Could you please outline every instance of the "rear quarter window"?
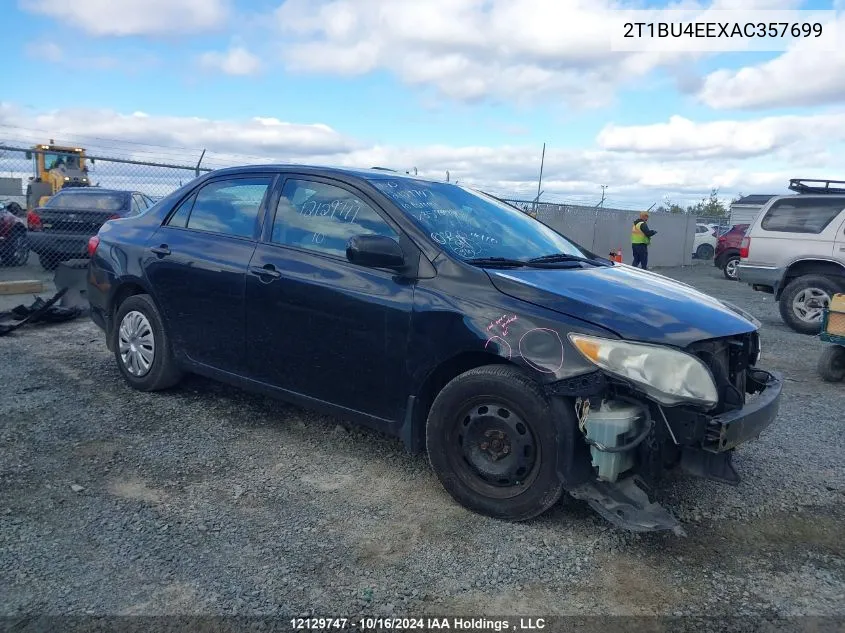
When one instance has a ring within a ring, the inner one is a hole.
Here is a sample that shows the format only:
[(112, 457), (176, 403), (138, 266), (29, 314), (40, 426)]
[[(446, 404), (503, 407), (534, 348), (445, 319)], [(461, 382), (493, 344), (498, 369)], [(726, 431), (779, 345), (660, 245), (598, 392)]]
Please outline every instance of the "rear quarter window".
[(767, 212), (761, 223), (761, 228), (768, 231), (813, 234), (819, 234), (834, 220), (845, 207), (845, 200), (841, 199), (800, 198), (777, 200)]

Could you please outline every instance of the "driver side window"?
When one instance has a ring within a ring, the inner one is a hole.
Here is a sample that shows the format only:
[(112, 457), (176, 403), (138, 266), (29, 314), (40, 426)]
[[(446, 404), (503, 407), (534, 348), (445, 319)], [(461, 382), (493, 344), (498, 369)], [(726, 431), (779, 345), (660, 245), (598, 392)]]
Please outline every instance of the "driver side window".
[(284, 185), (275, 216), (271, 241), (277, 244), (296, 247), (344, 258), (346, 257), (346, 245), (350, 237), (357, 235), (380, 235), (399, 240), (399, 235), (368, 203), (344, 188), (319, 182), (297, 179), (288, 179)]

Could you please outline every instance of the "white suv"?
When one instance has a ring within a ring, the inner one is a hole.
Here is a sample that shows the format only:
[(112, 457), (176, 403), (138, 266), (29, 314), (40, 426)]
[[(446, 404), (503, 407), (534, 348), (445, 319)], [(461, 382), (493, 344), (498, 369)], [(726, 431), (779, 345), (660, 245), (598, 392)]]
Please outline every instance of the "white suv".
[(739, 279), (757, 290), (772, 293), (778, 301), (782, 319), (795, 331), (808, 334), (817, 334), (821, 328), (823, 311), (828, 305), (833, 294), (845, 291), (845, 182), (821, 180), (792, 179), (789, 188), (800, 194), (774, 197), (762, 209), (748, 230), (741, 246), (738, 273)]

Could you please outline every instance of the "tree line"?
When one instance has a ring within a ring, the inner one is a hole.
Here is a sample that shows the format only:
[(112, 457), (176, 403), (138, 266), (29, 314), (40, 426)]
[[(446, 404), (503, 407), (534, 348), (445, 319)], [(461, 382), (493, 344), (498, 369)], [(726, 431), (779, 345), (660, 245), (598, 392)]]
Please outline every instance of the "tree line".
[[(718, 196), (719, 191), (718, 188), (713, 188), (709, 196), (704, 197), (696, 203), (688, 205), (685, 207), (672, 201), (667, 199), (664, 203), (655, 208), (655, 212), (678, 214), (689, 214), (704, 217), (725, 218), (729, 216), (730, 212), (729, 205), (726, 205)], [(731, 204), (742, 197), (742, 193), (732, 199)]]

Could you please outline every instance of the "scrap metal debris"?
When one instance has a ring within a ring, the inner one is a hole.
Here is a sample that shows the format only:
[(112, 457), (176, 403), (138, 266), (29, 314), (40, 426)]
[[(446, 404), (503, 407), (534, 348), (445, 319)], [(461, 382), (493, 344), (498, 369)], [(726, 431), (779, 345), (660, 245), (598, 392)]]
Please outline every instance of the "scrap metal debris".
[(80, 306), (66, 307), (55, 305), (69, 289), (66, 287), (61, 289), (52, 297), (46, 301), (39, 297), (29, 306), (20, 305), (7, 312), (0, 313), (0, 336), (6, 335), (24, 325), (29, 324), (64, 322), (75, 318), (82, 314), (83, 310)]

